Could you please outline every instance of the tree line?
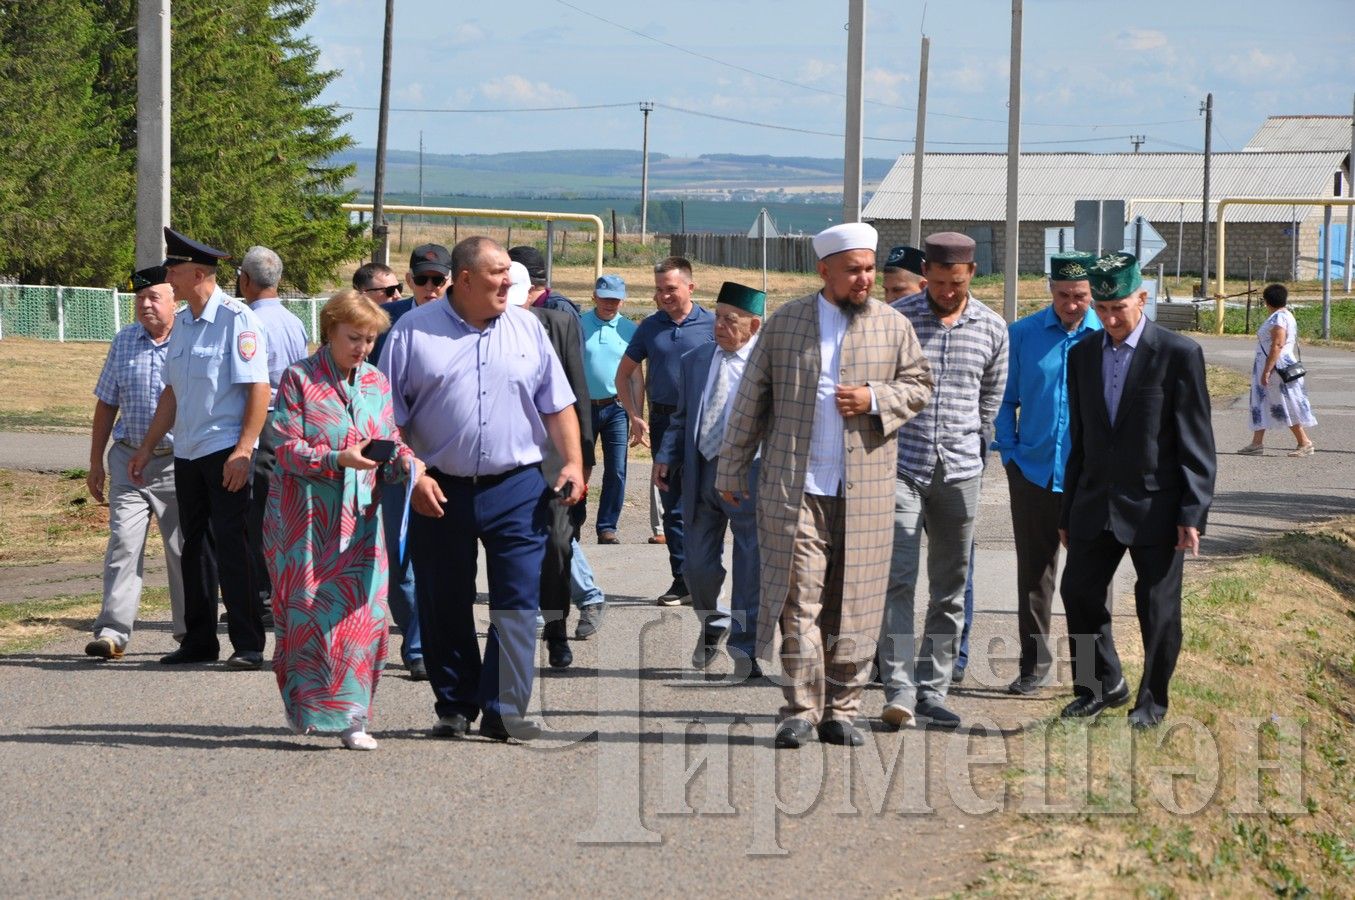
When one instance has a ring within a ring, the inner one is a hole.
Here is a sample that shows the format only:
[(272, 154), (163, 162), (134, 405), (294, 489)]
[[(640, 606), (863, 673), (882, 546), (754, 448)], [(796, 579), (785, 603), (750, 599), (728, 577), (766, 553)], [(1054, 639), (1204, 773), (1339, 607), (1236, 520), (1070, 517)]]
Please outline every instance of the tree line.
[[(173, 0), (171, 7), (171, 223), (176, 229), (240, 256), (252, 244), (270, 245), (284, 260), (286, 282), (303, 291), (321, 288), (341, 262), (361, 255), (361, 234), (340, 206), (353, 197), (342, 188), (354, 167), (330, 161), (353, 142), (339, 130), (347, 118), (316, 99), (338, 72), (319, 70), (319, 50), (300, 30), (314, 10), (314, 0)], [(137, 0), (0, 0), (0, 274), (27, 283), (110, 286), (125, 283), (134, 261), (136, 136)]]

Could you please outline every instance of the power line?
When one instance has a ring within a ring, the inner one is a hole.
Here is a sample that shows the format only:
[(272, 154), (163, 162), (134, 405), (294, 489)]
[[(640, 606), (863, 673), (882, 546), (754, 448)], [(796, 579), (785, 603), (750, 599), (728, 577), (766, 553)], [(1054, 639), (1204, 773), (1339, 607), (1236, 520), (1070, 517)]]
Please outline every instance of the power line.
[[(570, 111), (630, 107), (634, 107), (635, 102), (539, 107), (483, 108), (416, 108), (390, 107), (392, 112), (438, 113), (460, 113), (465, 114), (488, 113), (496, 114), (503, 113), (538, 112)], [(361, 111), (376, 111), (379, 107), (335, 104), (338, 109)]]
[[(793, 87), (845, 100), (844, 93), (803, 83), (729, 62), (662, 39), (597, 14), (565, 0), (556, 0), (557, 3), (581, 14), (636, 36), (684, 54), (756, 77)], [(1067, 128), (1133, 127), (1134, 128), (1193, 122), (1194, 118), (1141, 123), (1055, 123), (1022, 121), (1025, 126)], [(935, 111), (929, 111), (929, 115), (945, 118), (994, 124), (1007, 124), (1007, 120)], [(916, 112), (915, 107), (867, 99), (866, 103), (876, 106), (910, 112)]]

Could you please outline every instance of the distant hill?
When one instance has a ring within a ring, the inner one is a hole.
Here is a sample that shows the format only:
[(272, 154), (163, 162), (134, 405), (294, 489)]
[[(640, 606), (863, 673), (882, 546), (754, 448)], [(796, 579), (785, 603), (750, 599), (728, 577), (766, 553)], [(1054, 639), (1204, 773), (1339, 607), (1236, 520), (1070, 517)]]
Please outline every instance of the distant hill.
[[(447, 154), (424, 151), (423, 182), (425, 194), (466, 194), (513, 197), (638, 196), (643, 154), (631, 149), (580, 149), (482, 154)], [(650, 191), (662, 195), (734, 193), (817, 190), (839, 194), (843, 160), (830, 158), (721, 154), (681, 157), (650, 153)], [(389, 151), (387, 159), (387, 190), (416, 195), (419, 185), (419, 154), (414, 151)], [(356, 164), (357, 171), (349, 186), (365, 193), (371, 190), (375, 152), (370, 148), (352, 148), (336, 156), (335, 162)], [(879, 182), (893, 165), (893, 159), (866, 159), (863, 163), (864, 181)]]

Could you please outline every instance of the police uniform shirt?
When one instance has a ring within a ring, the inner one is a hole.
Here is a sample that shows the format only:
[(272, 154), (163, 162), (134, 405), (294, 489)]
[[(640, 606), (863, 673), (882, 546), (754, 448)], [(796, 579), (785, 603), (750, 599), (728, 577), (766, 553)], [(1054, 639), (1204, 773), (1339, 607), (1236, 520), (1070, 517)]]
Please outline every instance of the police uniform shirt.
[(200, 317), (194, 317), (190, 306), (179, 310), (169, 343), (164, 375), (165, 384), (175, 391), (176, 409), (174, 450), (177, 458), (193, 460), (237, 445), (251, 383), (269, 383), (266, 340), (259, 320), (244, 303), (229, 297), (218, 287), (209, 299)]

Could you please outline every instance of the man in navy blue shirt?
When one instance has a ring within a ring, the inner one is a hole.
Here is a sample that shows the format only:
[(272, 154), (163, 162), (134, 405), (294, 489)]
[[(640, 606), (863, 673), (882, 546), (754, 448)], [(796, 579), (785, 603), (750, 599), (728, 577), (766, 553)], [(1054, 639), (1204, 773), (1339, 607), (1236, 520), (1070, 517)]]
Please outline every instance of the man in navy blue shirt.
[[(693, 303), (694, 285), (690, 260), (677, 256), (664, 259), (655, 266), (655, 302), (659, 310), (640, 323), (618, 367), (615, 381), (620, 401), (630, 419), (631, 446), (642, 444), (656, 449), (661, 445), (671, 417), (677, 408), (681, 357), (690, 350), (714, 340), (714, 314)], [(675, 606), (690, 598), (683, 574), (683, 526), (680, 508), (681, 487), (679, 478), (669, 478), (667, 490), (660, 490), (664, 529), (673, 581), (668, 591), (657, 599), (660, 605)], [(632, 376), (641, 363), (648, 360), (647, 392), (650, 403), (650, 415), (647, 422), (643, 416), (644, 400), (632, 387)]]

